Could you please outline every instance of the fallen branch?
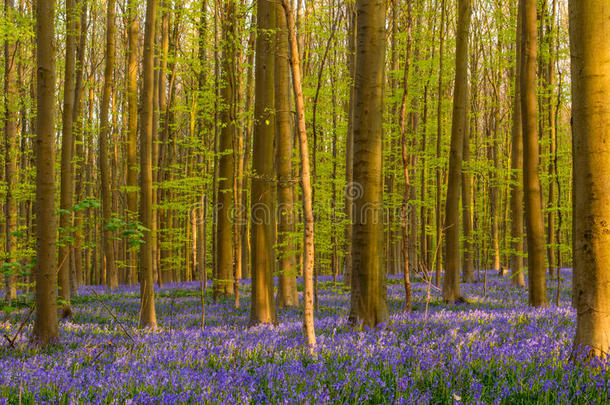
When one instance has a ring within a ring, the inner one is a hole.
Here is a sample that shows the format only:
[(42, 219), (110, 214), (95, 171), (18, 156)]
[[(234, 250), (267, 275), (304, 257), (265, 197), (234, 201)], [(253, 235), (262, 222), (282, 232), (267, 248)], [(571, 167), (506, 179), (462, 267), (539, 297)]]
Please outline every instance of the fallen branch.
[(135, 339), (130, 334), (127, 329), (121, 322), (118, 318), (111, 310), (103, 301), (100, 296), (94, 289), (90, 287), (90, 290), (106, 310), (112, 317), (121, 328), (127, 337), (129, 337), (132, 341), (132, 342), (136, 343)]
[(30, 310), (27, 317), (26, 318), (20, 325), (16, 333), (12, 339), (5, 333), (4, 336), (9, 343), (11, 347), (15, 350), (16, 350), (14, 343), (20, 334), (23, 329), (23, 328), (30, 318), (34, 311), (35, 307), (34, 305)]

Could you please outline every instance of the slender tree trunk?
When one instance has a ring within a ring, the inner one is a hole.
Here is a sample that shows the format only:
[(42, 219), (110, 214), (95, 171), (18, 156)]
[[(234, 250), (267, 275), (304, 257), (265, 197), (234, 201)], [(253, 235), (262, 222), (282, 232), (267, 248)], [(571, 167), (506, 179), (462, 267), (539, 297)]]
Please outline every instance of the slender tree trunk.
[[(80, 19), (77, 24), (79, 32), (79, 41), (76, 53), (75, 84), (73, 118), (73, 129), (75, 140), (75, 146), (74, 153), (78, 161), (82, 162), (76, 171), (77, 179), (75, 187), (75, 197), (78, 201), (84, 193), (83, 186), (85, 176), (84, 171), (85, 159), (84, 124), (82, 98), (86, 41), (87, 25), (87, 11), (86, 2), (81, 2)], [(83, 266), (83, 244), (84, 238), (82, 226), (82, 218), (84, 213), (81, 211), (75, 213), (74, 218), (75, 237), (74, 238), (74, 269), (73, 273), (75, 279), (73, 285), (77, 287), (84, 283)], [(78, 292), (76, 287), (74, 292)]]
[[(6, 222), (4, 228), (6, 232), (5, 238), (7, 261), (10, 266), (9, 273), (5, 279), (5, 299), (8, 303), (17, 297), (16, 256), (15, 258), (17, 240), (16, 236), (18, 215), (16, 198), (15, 194), (18, 181), (18, 171), (19, 151), (17, 141), (17, 132), (19, 101), (16, 78), (17, 62), (18, 57), (16, 41), (9, 34), (4, 44), (4, 84), (5, 96), (4, 123), (5, 141), (4, 150), (6, 193), (5, 216)], [(5, 17), (11, 28), (15, 29), (16, 13), (13, 0), (5, 0)]]
[(408, 228), (408, 220), (413, 214), (413, 207), (409, 208), (409, 199), (412, 194), (412, 186), (410, 181), (409, 168), (407, 122), (407, 106), (409, 95), (409, 76), (411, 60), (412, 36), (412, 13), (411, 0), (407, 1), (407, 45), (405, 63), (403, 73), (403, 91), (400, 112), (401, 150), (402, 164), (405, 187), (402, 206), (401, 230), (402, 232), (402, 252), (405, 295), (405, 301), (404, 310), (409, 313), (412, 309), (412, 297), (410, 279), (410, 256)]
[[(253, 82), (254, 78), (253, 70), (255, 39), (256, 35), (255, 24), (255, 16), (253, 16), (250, 25), (250, 37), (248, 41), (248, 45), (246, 90), (244, 110), (247, 113), (243, 129), (244, 147), (242, 162), (243, 173), (249, 173), (249, 161), (251, 154), (251, 145), (252, 127), (253, 121), (250, 114), (252, 105)], [(249, 263), (250, 251), (249, 237), (250, 231), (250, 224), (248, 220), (248, 211), (249, 203), (248, 199), (249, 195), (248, 191), (249, 187), (249, 176), (244, 176), (242, 183), (242, 193), (241, 200), (242, 208), (241, 247), (242, 278), (250, 278), (250, 267)]]
[[(443, 129), (442, 126), (442, 111), (443, 89), (444, 59), (445, 22), (446, 14), (446, 4), (445, 0), (441, 0), (441, 15), (439, 39), (440, 43), (439, 48), (439, 66), (438, 89), (437, 114), (436, 158), (438, 163), (441, 158), (441, 149)], [(436, 178), (436, 200), (435, 221), (436, 231), (435, 235), (437, 244), (442, 241), (443, 223), (441, 210), (442, 192), (442, 187), (441, 183), (442, 171), (441, 165), (437, 165), (435, 170)], [(441, 279), (442, 260), (435, 260), (435, 284), (440, 287)], [(442, 258), (442, 246), (435, 248)]]
[(512, 183), (510, 195), (511, 215), (511, 254), (510, 258), (511, 276), (511, 283), (516, 286), (525, 287), (525, 280), (523, 272), (523, 229), (524, 225), (523, 220), (523, 134), (520, 99), (521, 101), (521, 67), (523, 62), (522, 41), (522, 29), (523, 17), (522, 8), (519, 3), (518, 7), (516, 52), (515, 85), (513, 100), (513, 110), (511, 136), (512, 151), (511, 154), (511, 171)]
[(309, 152), (306, 128), (304, 100), (302, 88), (300, 62), (294, 15), (289, 0), (283, 0), (282, 4), (284, 8), (289, 38), (293, 84), (297, 116), (297, 125), (299, 138), (301, 162), (301, 182), (303, 195), (304, 223), (304, 267), (303, 271), (304, 287), (304, 316), (303, 321), (305, 334), (311, 351), (316, 347), (316, 338), (314, 326), (314, 312), (313, 281), (314, 261), (315, 257), (314, 250), (314, 222), (310, 173)]
[(353, 267), (352, 272), (351, 305), (349, 318), (351, 322), (362, 322), (365, 326), (374, 327), (388, 318), (387, 293), (384, 262), (382, 162), (383, 105), (384, 64), (386, 35), (385, 28), (386, 6), (384, 0), (356, 0), (357, 18), (357, 33), (354, 106), (354, 145), (353, 178), (358, 194), (354, 200), (354, 220), (352, 244)]
[[(489, 196), (490, 216), (492, 240), (491, 241), (493, 252), (493, 263), (492, 267), (495, 273), (502, 276), (500, 253), (499, 234), (499, 213), (501, 205), (499, 189), (500, 174), (498, 158), (498, 150), (499, 146), (498, 135), (499, 107), (499, 103), (497, 91), (494, 91), (495, 95), (490, 120), (493, 119), (493, 137), (488, 148), (490, 161)], [(496, 77), (493, 73), (491, 77)]]
[[(73, 177), (73, 156), (74, 140), (73, 133), (75, 77), (76, 47), (76, 38), (78, 34), (76, 30), (77, 8), (74, 0), (66, 0), (66, 47), (62, 128), (61, 173), (60, 198), (60, 216), (59, 220), (60, 234), (63, 238), (72, 237), (67, 233), (72, 226), (73, 215), (70, 211), (73, 205), (73, 194), (74, 190)], [(59, 299), (64, 301), (62, 309), (62, 318), (70, 316), (72, 312), (70, 302), (70, 279), (71, 269), (70, 265), (71, 245), (67, 239), (60, 242), (58, 259)]]
[[(127, 163), (127, 213), (129, 222), (133, 222), (137, 219), (138, 207), (137, 195), (138, 197), (138, 172), (137, 151), (138, 107), (137, 103), (138, 89), (138, 37), (139, 27), (137, 15), (137, 0), (130, 0), (128, 5), (129, 9), (128, 18), (128, 45), (127, 68), (127, 108), (128, 120), (126, 153)], [(135, 272), (138, 266), (136, 251), (129, 250), (129, 284), (136, 282)]]
[(348, 18), (348, 50), (347, 61), (349, 77), (349, 100), (347, 106), (347, 112), (348, 122), (346, 138), (346, 158), (345, 165), (346, 177), (345, 204), (345, 213), (347, 221), (345, 231), (345, 265), (343, 283), (348, 286), (351, 286), (351, 278), (353, 265), (352, 248), (353, 218), (353, 196), (351, 192), (353, 188), (353, 124), (354, 102), (354, 87), (356, 54), (355, 52), (356, 18), (356, 10), (353, 2), (347, 2)]
[(112, 217), (112, 195), (110, 173), (110, 169), (108, 159), (108, 140), (113, 131), (109, 121), (108, 115), (113, 82), (113, 75), (115, 56), (115, 37), (116, 33), (115, 24), (115, 0), (108, 0), (107, 7), (106, 36), (105, 64), (104, 79), (100, 112), (99, 156), (100, 180), (102, 206), (103, 234), (102, 236), (106, 271), (106, 284), (110, 289), (114, 289), (118, 287), (118, 277), (115, 259), (115, 251), (113, 239), (113, 231), (106, 227)]
[(605, 358), (609, 357), (610, 339), (610, 267), (609, 255), (610, 237), (610, 135), (610, 110), (608, 106), (610, 98), (610, 27), (610, 9), (606, 0), (569, 0), (573, 120), (573, 198), (574, 300), (577, 311), (577, 324), (574, 342), (575, 347), (589, 351), (590, 355)]
[(256, 39), (255, 70), (255, 86), (254, 137), (252, 169), (254, 173), (251, 183), (251, 218), (252, 224), (251, 241), (252, 290), (250, 324), (276, 323), (276, 310), (273, 298), (273, 271), (275, 259), (273, 232), (273, 202), (272, 181), (274, 173), (273, 162), (275, 127), (274, 111), (275, 107), (274, 86), (275, 68), (275, 44), (276, 12), (275, 3), (269, 0), (257, 0), (257, 20), (258, 34)]
[(140, 246), (140, 282), (141, 304), (139, 318), (139, 327), (150, 327), (155, 328), (157, 324), (154, 299), (153, 256), (153, 240), (152, 233), (153, 211), (152, 179), (153, 119), (154, 75), (154, 45), (157, 5), (157, 0), (147, 0), (146, 7), (146, 12), (143, 59), (141, 109), (140, 123), (141, 127), (140, 145), (140, 222), (145, 228), (143, 242)]
[(37, 134), (35, 151), (36, 155), (36, 214), (37, 224), (36, 228), (37, 238), (36, 286), (36, 313), (33, 330), (33, 340), (45, 345), (58, 337), (58, 325), (56, 295), (57, 278), (56, 273), (56, 236), (57, 226), (55, 210), (55, 175), (54, 166), (55, 162), (54, 137), (55, 75), (55, 55), (53, 41), (55, 33), (54, 18), (54, 0), (38, 0), (36, 7), (37, 76)]
[[(475, 282), (474, 265), (474, 246), (472, 232), (473, 234), (473, 211), (472, 194), (473, 184), (470, 166), (470, 135), (471, 127), (470, 123), (473, 118), (469, 117), (467, 122), (467, 126), (464, 132), (463, 146), (462, 197), (462, 217), (464, 244), (462, 262), (462, 281), (466, 283), (471, 283)], [(471, 81), (472, 99), (476, 97), (474, 86), (477, 79), (477, 60), (473, 56), (471, 70)], [(473, 103), (469, 101), (471, 107)]]
[(557, 0), (553, 0), (552, 11), (547, 29), (548, 59), (544, 68), (546, 89), (545, 94), (546, 122), (549, 134), (549, 153), (550, 157), (548, 162), (547, 171), (549, 178), (548, 190), (547, 217), (547, 253), (550, 277), (557, 277), (559, 273), (559, 269), (557, 264), (556, 245), (556, 216), (558, 208), (560, 205), (557, 199), (556, 177), (554, 156), (557, 154), (557, 131), (554, 114), (555, 110), (554, 83), (555, 75), (554, 68), (555, 60), (554, 39), (556, 35), (555, 21), (557, 9)]
[(532, 306), (542, 306), (547, 304), (545, 270), (545, 254), (544, 231), (540, 183), (538, 173), (539, 150), (537, 125), (536, 74), (537, 42), (537, 31), (536, 0), (521, 0), (523, 9), (523, 49), (523, 61), (521, 75), (521, 100), (524, 147), (524, 162), (525, 216), (528, 252), (528, 267), (529, 301)]
[(472, 7), (471, 0), (458, 0), (458, 19), (456, 45), (456, 66), (452, 121), (451, 142), (445, 219), (446, 223), (446, 250), (445, 275), (443, 280), (442, 291), (443, 297), (446, 302), (454, 302), (461, 299), (460, 284), (460, 260), (459, 203), (462, 172), (463, 144), (465, 134), (468, 130), (469, 118), (469, 87), (468, 74), (469, 36)]
[(279, 278), (277, 301), (278, 308), (299, 306), (296, 277), (297, 269), (297, 260), (293, 237), (295, 230), (295, 218), (292, 180), (293, 134), (291, 122), (289, 57), (288, 30), (286, 16), (281, 4), (277, 3), (276, 9), (277, 29), (276, 35), (275, 80), (276, 115), (276, 127), (277, 141), (276, 156), (278, 176), (277, 188), (278, 202), (278, 216)]
[(220, 95), (221, 110), (220, 119), (222, 124), (219, 141), (218, 213), (216, 252), (216, 277), (213, 284), (216, 296), (225, 296), (234, 294), (233, 275), (233, 218), (234, 207), (233, 194), (235, 172), (234, 167), (234, 155), (233, 151), (236, 128), (236, 75), (235, 68), (236, 58), (235, 45), (237, 40), (235, 22), (235, 4), (233, 0), (226, 0), (223, 5), (222, 32), (222, 67)]
[[(201, 196), (199, 212), (200, 220), (198, 243), (197, 266), (202, 292), (202, 305), (206, 305), (203, 301), (204, 297), (204, 292), (207, 288), (207, 268), (206, 264), (207, 256), (207, 203), (206, 186), (204, 185), (201, 190)], [(206, 59), (206, 44), (207, 22), (206, 18), (207, 8), (207, 0), (202, 0), (199, 30), (198, 47), (198, 52), (201, 65), (197, 80), (199, 103), (203, 104), (205, 88), (207, 79), (205, 57)], [(200, 163), (205, 169), (205, 175), (209, 177), (209, 158), (205, 150), (207, 140), (203, 134), (207, 134), (205, 122), (203, 115), (203, 108), (199, 106), (198, 111), (200, 116), (197, 120), (198, 133), (202, 136), (201, 143), (203, 157), (200, 157)]]

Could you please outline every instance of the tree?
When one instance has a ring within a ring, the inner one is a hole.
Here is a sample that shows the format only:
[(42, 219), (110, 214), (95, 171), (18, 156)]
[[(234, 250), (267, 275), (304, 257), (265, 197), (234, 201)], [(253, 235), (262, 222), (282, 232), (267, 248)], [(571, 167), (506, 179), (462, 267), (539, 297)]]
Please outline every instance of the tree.
[(310, 349), (312, 352), (316, 345), (316, 338), (314, 326), (314, 291), (313, 278), (315, 254), (314, 249), (314, 229), (313, 202), (311, 185), (308, 142), (306, 128), (304, 100), (302, 88), (300, 60), (294, 15), (289, 0), (283, 0), (282, 4), (284, 8), (288, 33), (288, 40), (290, 47), (290, 61), (292, 70), (293, 86), (297, 115), (297, 122), (301, 161), (301, 182), (303, 194), (304, 223), (304, 257), (303, 268), (304, 290), (304, 315), (303, 319), (304, 329)]
[(257, 0), (257, 30), (255, 64), (255, 97), (252, 169), (254, 173), (251, 183), (251, 252), (252, 292), (250, 318), (250, 324), (271, 323), (276, 322), (276, 310), (273, 298), (273, 278), (272, 273), (275, 259), (274, 248), (273, 194), (272, 189), (274, 172), (273, 168), (274, 157), (272, 152), (274, 148), (275, 124), (274, 110), (275, 106), (274, 88), (275, 62), (275, 46), (276, 10), (275, 3), (270, 0)]
[(351, 279), (353, 264), (352, 250), (353, 218), (353, 199), (351, 194), (353, 182), (353, 130), (354, 92), (355, 56), (356, 14), (354, 3), (350, 1), (346, 4), (347, 14), (348, 34), (347, 58), (347, 66), (349, 77), (349, 99), (346, 105), (346, 113), (348, 121), (346, 137), (345, 166), (345, 178), (347, 187), (345, 191), (345, 217), (347, 218), (345, 230), (345, 259), (344, 284), (348, 286), (351, 285)]
[(233, 274), (233, 214), (236, 210), (233, 200), (233, 190), (235, 173), (234, 168), (234, 156), (233, 152), (237, 118), (235, 56), (236, 33), (235, 26), (235, 2), (231, 0), (226, 0), (223, 6), (222, 33), (222, 73), (220, 85), (221, 111), (220, 116), (222, 124), (219, 140), (219, 154), (218, 163), (219, 167), (218, 194), (218, 214), (216, 252), (216, 278), (213, 283), (215, 296), (222, 295), (230, 295), (234, 294)]
[(610, 10), (605, 0), (569, 0), (570, 45), (571, 55), (573, 122), (573, 243), (574, 255), (573, 292), (577, 315), (577, 323), (574, 346), (588, 350), (590, 355), (607, 359), (610, 346), (610, 265), (608, 258), (610, 243), (610, 161), (610, 111), (608, 107), (610, 94), (610, 29)]
[(522, 255), (523, 249), (523, 182), (523, 134), (521, 112), (521, 80), (522, 52), (522, 22), (523, 18), (521, 6), (519, 4), (517, 12), (516, 53), (516, 60), (512, 117), (511, 140), (512, 145), (511, 162), (512, 183), (510, 191), (511, 227), (511, 253), (510, 257), (511, 277), (511, 283), (516, 286), (525, 287), (525, 282), (523, 271), (523, 259)]
[[(127, 79), (127, 110), (128, 115), (127, 122), (127, 143), (126, 147), (127, 169), (127, 211), (129, 223), (137, 220), (138, 206), (138, 183), (137, 150), (138, 108), (137, 102), (138, 82), (138, 36), (139, 28), (137, 14), (138, 1), (134, 0), (130, 0), (128, 4), (128, 32)], [(129, 252), (129, 283), (135, 282), (135, 274), (137, 267), (137, 254), (133, 250)]]
[(369, 327), (374, 327), (388, 318), (387, 291), (385, 276), (383, 235), (382, 160), (384, 63), (386, 35), (385, 28), (386, 5), (384, 0), (356, 0), (357, 39), (356, 50), (353, 140), (354, 144), (353, 173), (354, 186), (358, 187), (358, 194), (354, 200), (354, 218), (352, 242), (352, 265), (351, 304), (349, 318), (351, 322), (360, 322)]
[(36, 209), (37, 257), (35, 273), (36, 277), (36, 316), (33, 329), (33, 340), (45, 345), (58, 337), (58, 324), (56, 294), (57, 279), (56, 272), (56, 236), (57, 226), (55, 210), (55, 185), (54, 166), (55, 162), (54, 137), (55, 71), (55, 55), (53, 41), (55, 33), (54, 18), (54, 1), (38, 0), (36, 7), (37, 78), (37, 109), (36, 128), (37, 134), (35, 151), (36, 155)]
[(152, 170), (153, 108), (154, 86), (154, 44), (157, 8), (157, 0), (147, 0), (146, 7), (146, 14), (143, 59), (141, 109), (140, 123), (141, 127), (140, 140), (140, 222), (144, 229), (143, 242), (140, 246), (140, 285), (141, 303), (139, 321), (140, 327), (148, 327), (155, 328), (157, 324), (154, 299), (153, 256), (153, 244), (152, 229), (153, 215)]
[[(80, 5), (80, 17), (76, 22), (76, 28), (78, 32), (78, 43), (76, 52), (75, 80), (73, 118), (72, 120), (75, 149), (74, 156), (81, 161), (77, 173), (75, 188), (77, 199), (83, 194), (84, 172), (84, 158), (86, 146), (84, 140), (84, 132), (83, 105), (82, 101), (84, 68), (85, 52), (88, 26), (87, 21), (87, 3), (83, 1)], [(74, 227), (75, 231), (74, 240), (74, 251), (72, 256), (74, 259), (74, 270), (72, 274), (71, 286), (77, 292), (76, 288), (84, 283), (83, 272), (83, 215), (83, 211), (81, 210), (74, 215)]]
[[(61, 174), (60, 197), (60, 228), (65, 238), (72, 225), (72, 213), (74, 184), (73, 183), (73, 155), (74, 141), (73, 132), (75, 80), (76, 46), (78, 9), (74, 0), (66, 0), (66, 45), (64, 91), (62, 127)], [(71, 315), (70, 294), (70, 281), (71, 269), (70, 262), (71, 249), (69, 240), (65, 240), (60, 245), (58, 258), (59, 264), (59, 298), (64, 301), (62, 312), (62, 317), (67, 317)]]
[(468, 131), (469, 117), (468, 57), (470, 22), (472, 7), (471, 0), (458, 0), (458, 27), (456, 49), (456, 65), (450, 152), (448, 181), (445, 218), (446, 222), (446, 256), (445, 273), (442, 289), (443, 297), (446, 302), (454, 302), (461, 299), (460, 286), (460, 258), (459, 205), (462, 170), (463, 146), (466, 131)]
[[(9, 273), (5, 280), (5, 299), (9, 302), (17, 297), (16, 283), (17, 279), (16, 274), (16, 250), (17, 238), (14, 234), (17, 230), (17, 201), (15, 195), (18, 178), (17, 172), (18, 168), (19, 153), (17, 142), (17, 115), (19, 104), (16, 86), (17, 54), (16, 40), (8, 34), (4, 45), (4, 85), (5, 95), (4, 124), (5, 142), (4, 146), (5, 158), (6, 201), (5, 210), (6, 225), (5, 223), (6, 237), (7, 270)], [(5, 0), (5, 11), (7, 20), (10, 24), (14, 24), (16, 13), (13, 0)]]
[(521, 100), (524, 150), (524, 167), (523, 171), (525, 195), (525, 217), (528, 253), (528, 267), (529, 303), (533, 306), (542, 306), (546, 304), (545, 252), (544, 231), (540, 182), (538, 172), (539, 151), (536, 90), (537, 34), (536, 0), (523, 0), (521, 5), (523, 14), (522, 29), (522, 46), (523, 56), (521, 68)]
[(104, 222), (104, 230), (102, 236), (106, 270), (106, 283), (109, 288), (113, 289), (118, 287), (118, 277), (115, 259), (115, 250), (113, 238), (113, 232), (109, 224), (112, 217), (112, 197), (110, 175), (110, 169), (108, 159), (108, 138), (112, 131), (109, 121), (109, 107), (112, 90), (115, 55), (115, 37), (116, 33), (115, 22), (115, 0), (109, 0), (107, 4), (106, 38), (104, 81), (100, 109), (99, 155), (98, 157), (100, 170), (100, 180), (102, 207), (102, 218)]
[(412, 297), (410, 279), (410, 268), (409, 263), (411, 258), (408, 243), (408, 231), (407, 222), (413, 214), (409, 208), (409, 200), (412, 194), (412, 187), (410, 179), (409, 168), (407, 129), (407, 105), (409, 89), (409, 76), (411, 60), (412, 44), (412, 7), (411, 0), (408, 0), (407, 7), (407, 45), (405, 63), (403, 71), (403, 78), (402, 82), (403, 88), (403, 93), (401, 102), (400, 115), (401, 149), (401, 153), (405, 190), (402, 205), (401, 231), (403, 240), (402, 245), (403, 264), (405, 295), (405, 303), (404, 308), (406, 312), (412, 311)]
[[(446, 0), (441, 0), (440, 6), (441, 8), (441, 15), (439, 33), (439, 62), (438, 85), (438, 95), (436, 117), (436, 155), (437, 161), (441, 159), (441, 150), (443, 130), (442, 119), (444, 63), (444, 54), (446, 15)], [(436, 179), (435, 216), (436, 241), (435, 244), (440, 245), (442, 240), (443, 222), (441, 209), (442, 191), (442, 168), (439, 164), (435, 169)], [(435, 284), (440, 287), (441, 279), (442, 261), (435, 257)], [(441, 246), (437, 245), (436, 252), (442, 256)]]
[(297, 259), (292, 235), (295, 231), (295, 223), (294, 200), (292, 180), (293, 134), (291, 122), (290, 94), (289, 50), (287, 21), (282, 5), (278, 2), (276, 11), (277, 27), (276, 37), (277, 45), (276, 49), (275, 66), (276, 129), (277, 139), (276, 155), (278, 176), (277, 188), (278, 202), (278, 219), (279, 279), (277, 302), (278, 307), (296, 307), (299, 303), (298, 299), (296, 275), (297, 271)]

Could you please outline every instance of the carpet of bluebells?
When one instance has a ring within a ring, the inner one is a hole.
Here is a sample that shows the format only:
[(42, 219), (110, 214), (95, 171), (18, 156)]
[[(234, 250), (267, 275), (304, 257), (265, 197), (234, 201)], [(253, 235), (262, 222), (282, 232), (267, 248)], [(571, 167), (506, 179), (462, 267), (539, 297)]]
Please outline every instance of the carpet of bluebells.
[[(244, 280), (240, 309), (234, 309), (231, 299), (206, 305), (206, 327), (201, 329), (201, 307), (198, 282), (167, 285), (156, 292), (157, 314), (161, 329), (153, 331), (141, 331), (136, 328), (139, 307), (138, 288), (123, 286), (109, 295), (102, 286), (84, 287), (74, 301), (74, 317), (60, 324), (60, 342), (44, 350), (27, 344), (32, 325), (27, 324), (13, 349), (5, 340), (0, 352), (0, 403), (89, 403), (112, 404), (161, 403), (338, 403), (432, 403), (436, 404), (477, 403), (521, 404), (540, 403), (610, 403), (610, 366), (569, 360), (575, 325), (575, 313), (570, 304), (570, 272), (564, 269), (560, 306), (551, 305), (541, 310), (527, 307), (527, 290), (511, 287), (509, 280), (490, 275), (485, 290), (482, 283), (463, 285), (462, 292), (469, 302), (452, 305), (443, 304), (438, 290), (432, 289), (429, 310), (426, 316), (426, 283), (414, 283), (414, 313), (402, 313), (404, 295), (400, 278), (389, 278), (388, 294), (391, 317), (385, 325), (373, 330), (354, 328), (346, 322), (350, 292), (326, 277), (320, 277), (319, 304), (315, 322), (319, 346), (313, 355), (307, 350), (302, 333), (301, 309), (280, 310), (278, 325), (247, 327), (250, 285)], [(28, 311), (24, 308), (8, 316), (0, 326), (0, 333), (14, 336)], [(557, 283), (549, 280), (549, 294), (555, 296)]]

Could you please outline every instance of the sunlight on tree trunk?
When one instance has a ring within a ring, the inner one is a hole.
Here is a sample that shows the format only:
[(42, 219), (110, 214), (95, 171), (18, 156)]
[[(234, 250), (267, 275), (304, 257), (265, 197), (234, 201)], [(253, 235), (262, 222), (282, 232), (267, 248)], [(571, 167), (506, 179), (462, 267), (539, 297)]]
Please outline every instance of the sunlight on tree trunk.
[(301, 182), (303, 194), (304, 223), (304, 261), (303, 265), (304, 293), (304, 310), (303, 323), (306, 337), (311, 351), (315, 350), (316, 338), (314, 326), (314, 316), (313, 277), (315, 253), (314, 248), (314, 219), (312, 201), (312, 191), (310, 175), (309, 150), (306, 128), (304, 98), (302, 90), (300, 61), (294, 16), (289, 0), (283, 0), (282, 4), (284, 8), (286, 19), (286, 27), (288, 32), (290, 49), (290, 58), (297, 116), (297, 123), (301, 161)]
[(275, 79), (276, 114), (276, 131), (277, 137), (276, 156), (278, 176), (277, 188), (278, 204), (278, 242), (279, 268), (277, 304), (279, 308), (298, 306), (297, 279), (297, 262), (296, 251), (293, 241), (293, 235), (296, 230), (292, 176), (293, 142), (293, 134), (291, 122), (290, 95), (289, 49), (287, 20), (282, 4), (278, 3), (276, 7), (277, 30), (276, 34), (277, 40), (275, 63), (276, 72)]
[(606, 0), (570, 0), (570, 43), (572, 66), (573, 138), (573, 167), (574, 171), (573, 188), (573, 232), (574, 266), (573, 292), (577, 311), (577, 323), (574, 345), (590, 351), (590, 355), (607, 358), (610, 350), (610, 150), (610, 44), (610, 24), (610, 9)]
[(355, 195), (352, 246), (353, 267), (352, 272), (350, 321), (354, 323), (361, 322), (370, 328), (386, 321), (388, 316), (387, 292), (384, 261), (382, 175), (383, 101), (384, 65), (386, 34), (385, 26), (386, 6), (384, 0), (356, 0), (357, 32), (354, 107), (354, 130), (353, 191)]
[(270, 0), (256, 0), (258, 34), (256, 40), (255, 69), (255, 97), (253, 159), (252, 163), (253, 175), (251, 183), (251, 219), (252, 223), (251, 238), (252, 293), (250, 317), (250, 324), (267, 323), (275, 323), (277, 318), (275, 304), (273, 297), (273, 272), (275, 256), (273, 233), (274, 223), (273, 182), (274, 170), (274, 155), (275, 119), (274, 115), (275, 103), (274, 91), (275, 77), (275, 43), (276, 13), (275, 3)]

